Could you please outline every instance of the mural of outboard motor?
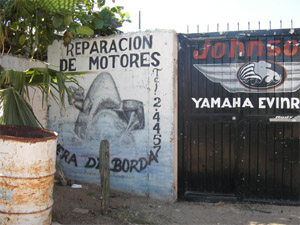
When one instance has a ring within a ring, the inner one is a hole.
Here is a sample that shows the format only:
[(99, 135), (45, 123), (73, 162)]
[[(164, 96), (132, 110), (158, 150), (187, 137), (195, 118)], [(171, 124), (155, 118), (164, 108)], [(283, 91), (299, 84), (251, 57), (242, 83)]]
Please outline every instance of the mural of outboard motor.
[(55, 42), (48, 48), (48, 61), (51, 67), (58, 68), (62, 71), (86, 71), (84, 75), (78, 79), (80, 87), (71, 87), (73, 95), (68, 98), (69, 104), (64, 112), (50, 102), (48, 126), (59, 133), (58, 138), (57, 159), (60, 163), (67, 178), (85, 182), (100, 184), (99, 167), (99, 148), (101, 140), (108, 140), (110, 148), (110, 187), (117, 190), (139, 194), (171, 201), (175, 199), (177, 195), (176, 155), (177, 135), (175, 130), (176, 106), (175, 78), (177, 73), (175, 63), (177, 59), (177, 37), (174, 31), (147, 32), (133, 33), (88, 39), (75, 39), (68, 46), (64, 46), (62, 42)]
[[(104, 135), (100, 133), (99, 128), (101, 127), (98, 123), (103, 118), (106, 122), (111, 120), (111, 125), (115, 128), (112, 131), (115, 135), (118, 130), (122, 133), (127, 132), (131, 130), (144, 128), (144, 110), (142, 102), (135, 100), (125, 100), (121, 101), (121, 98), (115, 83), (112, 77), (109, 73), (103, 72), (98, 75), (94, 80), (91, 85), (85, 98), (82, 88), (71, 88), (76, 93), (75, 98), (69, 98), (70, 104), (74, 104), (76, 108), (80, 110), (74, 129), (75, 133), (82, 139), (91, 139), (95, 137), (95, 135), (100, 136), (102, 140)], [(105, 131), (106, 135), (108, 134), (106, 129)]]

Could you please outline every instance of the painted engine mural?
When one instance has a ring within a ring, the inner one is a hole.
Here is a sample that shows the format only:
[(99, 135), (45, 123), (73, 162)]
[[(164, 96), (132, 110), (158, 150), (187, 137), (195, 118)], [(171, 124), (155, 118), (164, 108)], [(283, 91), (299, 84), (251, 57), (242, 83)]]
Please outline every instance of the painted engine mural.
[(173, 138), (174, 110), (174, 69), (173, 64), (177, 50), (174, 45), (176, 35), (170, 31), (129, 34), (103, 38), (77, 40), (64, 47), (62, 42), (55, 42), (48, 50), (48, 56), (49, 62), (53, 68), (63, 71), (88, 71), (85, 75), (78, 78), (81, 87), (70, 86), (75, 95), (69, 96), (65, 113), (54, 103), (50, 104), (48, 128), (59, 132), (57, 158), (66, 176), (71, 179), (91, 183), (100, 183), (99, 166), (99, 150), (101, 140), (108, 140), (110, 144), (110, 155), (111, 187), (118, 190), (136, 193), (170, 200), (174, 198), (173, 154), (174, 148)]

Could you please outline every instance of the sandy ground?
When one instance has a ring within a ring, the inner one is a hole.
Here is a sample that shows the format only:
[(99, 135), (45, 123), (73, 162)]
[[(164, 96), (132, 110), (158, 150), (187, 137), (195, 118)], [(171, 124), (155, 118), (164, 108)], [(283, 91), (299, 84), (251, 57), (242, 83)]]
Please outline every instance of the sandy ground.
[(111, 192), (110, 205), (107, 215), (101, 215), (100, 206), (100, 195), (99, 186), (88, 184), (82, 184), (82, 188), (78, 189), (71, 188), (70, 186), (63, 186), (56, 184), (54, 188), (54, 201), (52, 221), (53, 225), (64, 224), (82, 224), (86, 225), (91, 224), (151, 224), (173, 225), (180, 224), (188, 225), (197, 224), (216, 224), (241, 225), (286, 224), (300, 225), (300, 207), (242, 203), (226, 203), (222, 202), (216, 203), (194, 202), (186, 202), (180, 201), (173, 203), (167, 203), (149, 198), (116, 192)]

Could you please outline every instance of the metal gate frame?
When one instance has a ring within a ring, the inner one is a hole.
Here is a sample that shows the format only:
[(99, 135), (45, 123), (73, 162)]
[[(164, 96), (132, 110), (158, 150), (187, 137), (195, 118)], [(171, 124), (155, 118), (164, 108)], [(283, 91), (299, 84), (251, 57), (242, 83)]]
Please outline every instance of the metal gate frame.
[[(212, 113), (208, 109), (206, 114), (200, 114), (195, 110), (191, 108), (191, 98), (200, 96), (190, 96), (192, 92), (200, 88), (200, 83), (206, 82), (207, 87), (213, 84), (217, 95), (250, 97), (257, 96), (254, 102), (258, 104), (258, 98), (264, 96), (259, 93), (239, 93), (235, 94), (227, 93), (222, 84), (216, 82), (211, 78), (197, 77), (197, 82), (193, 82), (193, 77), (196, 69), (192, 66), (196, 55), (215, 54), (216, 57), (222, 54), (231, 54), (228, 43), (233, 40), (243, 42), (246, 46), (246, 41), (253, 40), (258, 43), (263, 42), (273, 43), (275, 48), (274, 52), (281, 48), (281, 56), (271, 56), (275, 63), (280, 57), (287, 62), (283, 65), (295, 62), (300, 65), (300, 49), (290, 58), (283, 54), (295, 51), (294, 47), (285, 45), (291, 38), (300, 42), (300, 29), (289, 30), (253, 31), (197, 34), (179, 34), (178, 77), (178, 139), (178, 192), (179, 198), (214, 200), (224, 199), (231, 200), (240, 199), (272, 202), (281, 201), (299, 201), (300, 174), (299, 143), (300, 134), (299, 127), (299, 122), (294, 123), (286, 122), (284, 116), (295, 118), (300, 111), (298, 109), (285, 111), (279, 110), (267, 109), (262, 114), (260, 110), (253, 114), (249, 111), (241, 109), (229, 110), (224, 113), (217, 111)], [(211, 145), (214, 150), (223, 149), (224, 139), (220, 138), (219, 143), (215, 140), (219, 138), (218, 132), (224, 138), (230, 131), (231, 138), (229, 158), (230, 164), (230, 172), (217, 174), (225, 168), (223, 155), (219, 161), (214, 160), (219, 156), (214, 151), (210, 151), (213, 159), (213, 177), (209, 176), (207, 164), (208, 154), (207, 149), (204, 157), (199, 149), (204, 149), (203, 145)], [(263, 50), (261, 55), (254, 60), (251, 56), (241, 59), (237, 56), (230, 60), (241, 63), (256, 60), (269, 60), (272, 49)], [(228, 63), (228, 59), (206, 57), (206, 63)], [(259, 46), (252, 45), (252, 49), (248, 46), (244, 50), (258, 55), (261, 50)], [(205, 53), (199, 46), (206, 48), (207, 40), (211, 40), (209, 44), (219, 47), (213, 47)], [(207, 136), (212, 134), (212, 141), (199, 140), (200, 134)], [(284, 96), (300, 98), (300, 90)], [(224, 174), (229, 176), (226, 185), (222, 185)], [(276, 97), (281, 95), (274, 92), (264, 95)], [(300, 72), (295, 68), (293, 72), (300, 78)], [(205, 167), (206, 171), (201, 173), (201, 167)], [(222, 53), (222, 46), (227, 49)], [(214, 182), (220, 180), (216, 187)], [(203, 187), (207, 181), (210, 185)], [(271, 144), (273, 151), (269, 151)], [(225, 45), (220, 44), (224, 40)], [(197, 166), (190, 162), (196, 162)], [(206, 162), (202, 164), (205, 157)], [(195, 49), (200, 51), (195, 53)], [(218, 162), (222, 162), (220, 166)]]

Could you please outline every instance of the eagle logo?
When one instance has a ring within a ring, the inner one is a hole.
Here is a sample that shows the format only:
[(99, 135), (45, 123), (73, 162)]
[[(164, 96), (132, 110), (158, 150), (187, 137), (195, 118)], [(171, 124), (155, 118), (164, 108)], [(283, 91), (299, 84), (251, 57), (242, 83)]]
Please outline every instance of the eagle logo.
[(246, 63), (242, 66), (240, 68), (237, 73), (237, 77), (241, 84), (250, 89), (255, 89), (259, 90), (264, 89), (271, 89), (275, 88), (280, 85), (283, 84), (286, 79), (287, 75), (287, 73), (284, 67), (277, 63), (270, 61), (252, 61), (247, 63)]
[(244, 63), (233, 62), (233, 63), (198, 64), (192, 64), (196, 69), (209, 80), (212, 82), (221, 84), (228, 92), (233, 93), (245, 92), (246, 93), (275, 93), (294, 92), (300, 90), (300, 66), (299, 62), (275, 62), (267, 60), (257, 60)]

